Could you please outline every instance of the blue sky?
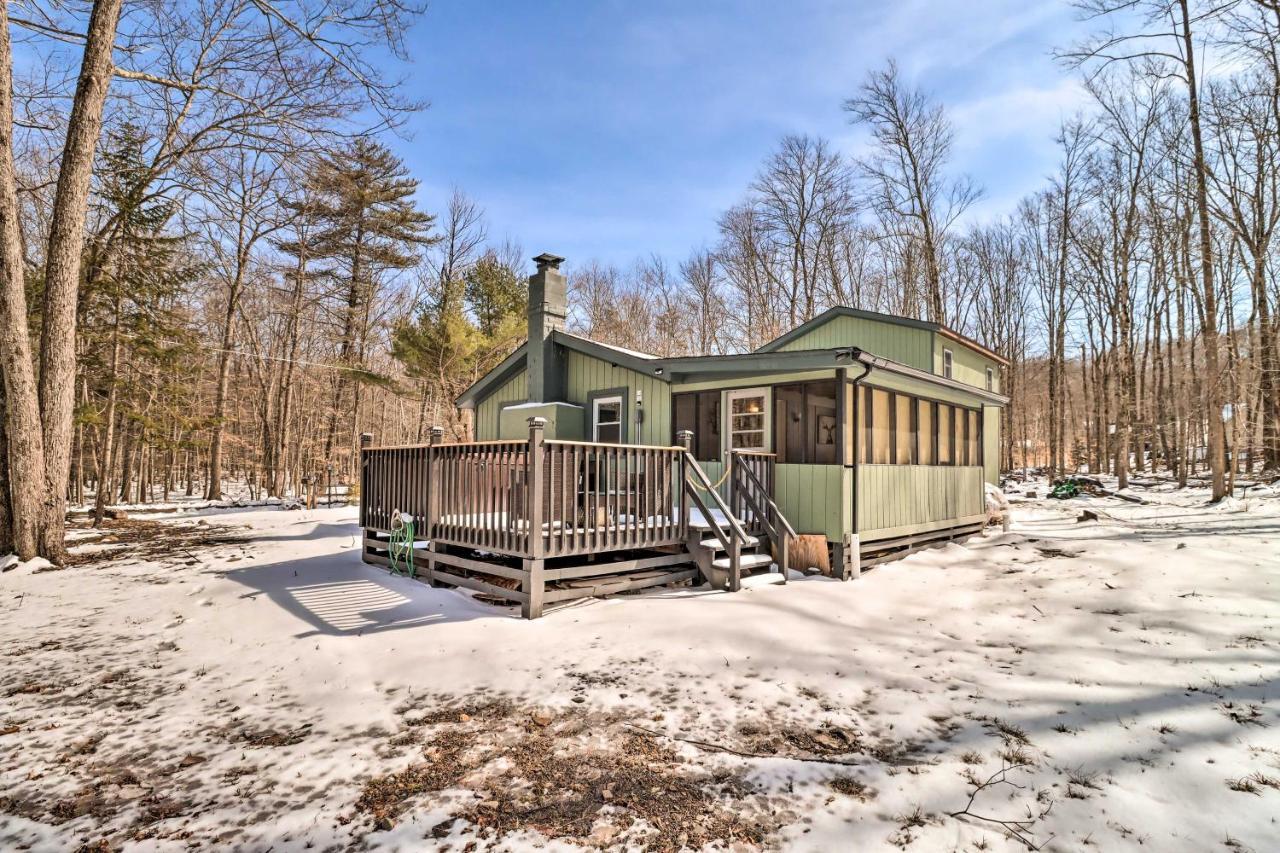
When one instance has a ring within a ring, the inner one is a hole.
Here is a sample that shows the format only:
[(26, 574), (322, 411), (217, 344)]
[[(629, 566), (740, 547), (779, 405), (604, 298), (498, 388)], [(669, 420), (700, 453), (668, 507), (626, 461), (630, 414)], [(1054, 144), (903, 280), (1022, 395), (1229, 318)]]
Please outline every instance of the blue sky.
[(1066, 2), (1002, 0), (874, 2), (474, 2), (435, 0), (408, 39), (414, 62), (407, 70), (407, 92), (432, 104), (410, 120), (406, 138), (390, 141), (422, 184), (422, 204), (437, 213), (455, 185), (485, 207), (493, 238), (517, 240), (529, 255), (552, 250), (577, 263), (594, 258), (624, 266), (652, 251), (678, 262), (693, 248), (714, 243), (716, 216), (738, 199), (781, 136), (792, 132), (824, 136), (852, 155), (863, 145), (863, 133), (849, 125), (840, 107), (869, 71), (894, 56), (905, 75), (944, 102), (957, 128), (955, 169), (971, 174), (988, 192), (972, 215), (981, 219), (1011, 211), (1018, 199), (1041, 186), (1057, 160), (1052, 138), (1060, 120), (1086, 103), (1076, 78), (1056, 65), (1049, 52), (1083, 34)]

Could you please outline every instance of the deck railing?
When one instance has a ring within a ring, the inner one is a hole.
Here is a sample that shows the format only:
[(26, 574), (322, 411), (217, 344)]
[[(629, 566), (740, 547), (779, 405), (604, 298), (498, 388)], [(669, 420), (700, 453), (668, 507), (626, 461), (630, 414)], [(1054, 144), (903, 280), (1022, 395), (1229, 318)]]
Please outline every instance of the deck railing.
[(774, 499), (776, 454), (741, 450), (731, 452), (728, 488), (729, 504), (735, 516), (744, 520), (744, 525), (751, 533), (765, 533), (774, 545), (783, 583), (787, 582), (789, 563), (789, 544), (798, 535)]
[(687, 524), (676, 511), (679, 500), (677, 477), (681, 471), (683, 448), (562, 441), (544, 441), (540, 449), (543, 477), (532, 485), (531, 494), (542, 494), (542, 552), (538, 556), (551, 557), (677, 544), (684, 540)]
[(674, 545), (684, 541), (688, 527), (687, 515), (677, 511), (682, 502), (685, 458), (684, 448), (544, 440), (542, 419), (533, 419), (528, 440), (457, 443), (432, 443), (426, 446), (362, 448), (361, 525), (369, 530), (390, 531), (395, 510), (413, 516), (416, 539), (532, 559)]
[(522, 555), (528, 552), (531, 529), (528, 524), (525, 484), (530, 458), (528, 441), (497, 441), (429, 447), (426, 465), (430, 475), (431, 498), (427, 516), (419, 527), (421, 539), (485, 550), (499, 554)]
[(774, 485), (776, 454), (760, 451), (732, 450), (727, 455), (728, 475), (726, 485), (726, 496), (730, 507), (737, 518), (741, 519), (748, 530), (758, 532), (765, 520), (760, 517), (760, 510), (764, 505), (763, 497), (772, 497)]

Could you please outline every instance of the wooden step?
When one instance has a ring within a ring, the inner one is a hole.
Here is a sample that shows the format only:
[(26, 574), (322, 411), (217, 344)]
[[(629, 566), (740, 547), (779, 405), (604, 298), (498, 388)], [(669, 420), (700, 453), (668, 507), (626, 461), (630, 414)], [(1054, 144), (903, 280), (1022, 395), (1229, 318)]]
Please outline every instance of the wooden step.
[(710, 519), (704, 517), (698, 509), (690, 510), (688, 527), (694, 530), (705, 531), (711, 530), (714, 526), (718, 525), (722, 528), (728, 529), (728, 519), (718, 510), (712, 509)]
[[(710, 550), (720, 551), (725, 550), (719, 539), (713, 537), (699, 542), (699, 545)], [(742, 547), (753, 547), (760, 544), (759, 538), (752, 536), (748, 536), (742, 543)]]
[[(770, 554), (754, 553), (750, 554), (742, 554), (739, 563), (740, 569), (744, 571), (758, 567), (772, 565), (773, 559)], [(729, 570), (731, 567), (730, 557), (726, 557), (715, 559), (712, 563), (713, 567), (725, 570)]]

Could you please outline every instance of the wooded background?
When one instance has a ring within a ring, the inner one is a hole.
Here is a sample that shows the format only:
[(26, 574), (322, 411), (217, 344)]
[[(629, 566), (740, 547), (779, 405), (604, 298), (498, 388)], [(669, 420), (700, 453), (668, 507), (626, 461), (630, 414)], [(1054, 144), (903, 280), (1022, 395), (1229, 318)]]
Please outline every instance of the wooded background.
[[(102, 512), (108, 504), (247, 490), (251, 497), (298, 495), (305, 477), (343, 483), (353, 478), (360, 432), (373, 432), (383, 444), (421, 441), (434, 424), (463, 439), (470, 426), (451, 400), (523, 341), (528, 253), (519, 245), (491, 240), (482, 204), (459, 189), (449, 198), (428, 198), (386, 143), (415, 105), (367, 57), (387, 50), (403, 58), (403, 33), (423, 10), (396, 0), (355, 0), (340, 18), (315, 0), (189, 0), (128, 6), (105, 0), (80, 6), (50, 3), (8, 7), (0, 32), (0, 358), (5, 406), (0, 451), (0, 547), (60, 560), (67, 502)], [(1093, 107), (1053, 128), (1061, 152), (1056, 172), (1004, 217), (978, 223), (970, 212), (983, 190), (951, 167), (953, 131), (944, 106), (889, 64), (869, 75), (841, 106), (872, 143), (858, 159), (821, 138), (787, 135), (766, 158), (739, 203), (719, 215), (717, 241), (678, 260), (643, 253), (629, 269), (570, 258), (572, 327), (586, 336), (661, 355), (745, 352), (836, 304), (940, 321), (1009, 357), (1002, 467), (1129, 473), (1160, 468), (1182, 483), (1203, 475), (1222, 497), (1236, 474), (1280, 467), (1280, 371), (1275, 236), (1280, 204), (1280, 6), (1273, 0), (1085, 0), (1078, 8), (1100, 35), (1059, 50), (1064, 73), (1081, 76)]]

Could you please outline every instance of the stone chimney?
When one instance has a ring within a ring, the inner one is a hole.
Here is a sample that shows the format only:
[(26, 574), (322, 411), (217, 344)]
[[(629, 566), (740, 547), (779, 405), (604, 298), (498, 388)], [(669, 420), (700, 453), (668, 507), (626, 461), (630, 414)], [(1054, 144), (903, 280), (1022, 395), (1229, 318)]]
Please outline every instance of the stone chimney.
[(530, 402), (544, 403), (557, 401), (562, 395), (563, 368), (556, 347), (550, 339), (552, 331), (564, 328), (567, 311), (567, 297), (566, 278), (558, 269), (564, 258), (548, 253), (544, 253), (534, 258), (538, 269), (529, 279), (528, 344), (526, 361), (528, 372), (528, 398)]

